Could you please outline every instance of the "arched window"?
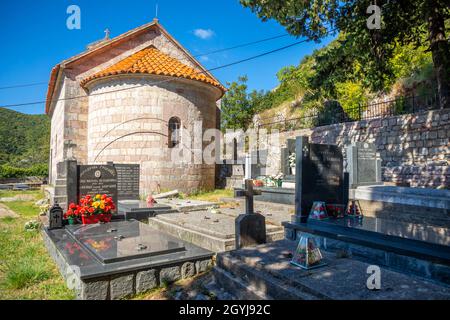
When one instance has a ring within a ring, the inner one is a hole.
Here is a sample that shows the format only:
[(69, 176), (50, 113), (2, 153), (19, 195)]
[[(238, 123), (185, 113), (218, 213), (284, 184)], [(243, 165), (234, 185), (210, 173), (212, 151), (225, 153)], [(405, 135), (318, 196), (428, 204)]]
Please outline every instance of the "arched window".
[(177, 117), (173, 117), (169, 119), (168, 128), (168, 147), (171, 148), (176, 147), (180, 142), (181, 132), (181, 122), (179, 118)]

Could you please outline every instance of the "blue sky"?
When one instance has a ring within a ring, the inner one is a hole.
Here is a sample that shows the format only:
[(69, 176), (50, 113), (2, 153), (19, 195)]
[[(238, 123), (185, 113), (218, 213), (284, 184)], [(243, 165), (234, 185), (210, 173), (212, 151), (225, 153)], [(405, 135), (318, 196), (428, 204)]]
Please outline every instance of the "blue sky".
[[(158, 3), (158, 17), (162, 25), (184, 46), (194, 55), (287, 33), (276, 21), (262, 22), (248, 9), (242, 7), (237, 0), (195, 0), (191, 1), (173, 0), (95, 0), (50, 0), (42, 1), (22, 0), (20, 1), (0, 1), (0, 10), (2, 14), (0, 22), (2, 45), (0, 52), (0, 87), (48, 81), (51, 68), (59, 62), (85, 50), (86, 45), (104, 37), (104, 29), (109, 28), (113, 37), (151, 21), (155, 15), (155, 4)], [(276, 72), (284, 66), (298, 64), (302, 57), (327, 44), (332, 38), (328, 38), (318, 44), (309, 42), (257, 59), (227, 68), (214, 71), (214, 75), (223, 83), (235, 80), (240, 75), (246, 74), (249, 78), (249, 89), (271, 89), (277, 85)], [(207, 56), (199, 59), (206, 68), (213, 68), (284, 46), (297, 41), (296, 37), (288, 36), (259, 44)], [(45, 100), (47, 84), (32, 87), (9, 89), (0, 89), (0, 106)], [(81, 8), (81, 30), (70, 30), (66, 28), (67, 7), (74, 4)], [(44, 112), (44, 104), (12, 108), (11, 109), (26, 113), (37, 114)]]

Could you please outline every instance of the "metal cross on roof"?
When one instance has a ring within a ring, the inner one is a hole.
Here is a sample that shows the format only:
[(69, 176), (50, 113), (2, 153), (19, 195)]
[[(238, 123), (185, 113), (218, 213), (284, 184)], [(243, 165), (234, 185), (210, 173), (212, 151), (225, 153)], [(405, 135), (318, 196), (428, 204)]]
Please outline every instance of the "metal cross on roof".
[(110, 31), (107, 27), (104, 31), (105, 35), (105, 40), (109, 40), (110, 38)]

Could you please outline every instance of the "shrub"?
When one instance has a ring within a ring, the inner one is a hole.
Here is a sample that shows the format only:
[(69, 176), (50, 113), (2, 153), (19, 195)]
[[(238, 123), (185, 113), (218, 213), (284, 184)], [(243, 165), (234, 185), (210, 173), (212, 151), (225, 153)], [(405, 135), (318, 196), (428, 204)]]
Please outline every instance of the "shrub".
[(23, 178), (33, 176), (44, 177), (48, 175), (48, 164), (37, 164), (27, 168), (16, 167), (8, 165), (9, 164), (0, 165), (0, 179), (13, 178)]

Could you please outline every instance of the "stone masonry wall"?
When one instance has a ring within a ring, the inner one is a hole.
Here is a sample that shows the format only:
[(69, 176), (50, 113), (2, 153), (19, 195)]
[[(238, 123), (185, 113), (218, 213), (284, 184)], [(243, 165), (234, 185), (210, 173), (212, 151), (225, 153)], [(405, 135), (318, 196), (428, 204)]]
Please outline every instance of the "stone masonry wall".
[[(56, 164), (64, 160), (64, 127), (65, 123), (64, 102), (63, 100), (56, 102), (51, 121), (51, 138), (50, 142), (49, 169), (49, 179), (51, 184), (55, 184), (56, 179), (57, 175), (57, 169)], [(60, 90), (59, 96), (62, 100), (65, 96), (65, 90), (66, 88), (64, 84)]]
[[(161, 81), (161, 77), (145, 76), (138, 78), (134, 76), (105, 79), (94, 84), (89, 99), (88, 136), (88, 163), (104, 163), (111, 160), (117, 163), (137, 163), (141, 165), (141, 177), (140, 189), (142, 193), (158, 191), (158, 187), (165, 189), (178, 189), (186, 192), (198, 189), (213, 189), (215, 182), (215, 164), (186, 164), (176, 163), (171, 159), (171, 154), (174, 149), (168, 148), (168, 122), (171, 117), (178, 117), (181, 121), (181, 146), (187, 151), (185, 147), (190, 147), (191, 142), (185, 134), (189, 133), (190, 137), (194, 137), (194, 122), (202, 119), (203, 124), (202, 131), (216, 128), (216, 116), (215, 93), (210, 86), (190, 81), (177, 80), (154, 85), (156, 81)], [(123, 89), (136, 86), (132, 89), (109, 93), (111, 88)], [(106, 145), (105, 150), (98, 156), (100, 152)], [(133, 134), (128, 136), (121, 137), (128, 134)]]
[[(450, 109), (444, 109), (413, 114), (330, 125), (306, 130), (299, 130), (280, 133), (280, 143), (285, 144), (287, 139), (302, 135), (309, 136), (312, 143), (335, 144), (343, 147), (354, 142), (365, 142), (374, 143), (382, 159), (383, 181), (409, 185), (413, 187), (443, 187), (450, 188)], [(279, 150), (270, 150), (268, 164), (271, 174), (280, 171), (280, 163)]]

